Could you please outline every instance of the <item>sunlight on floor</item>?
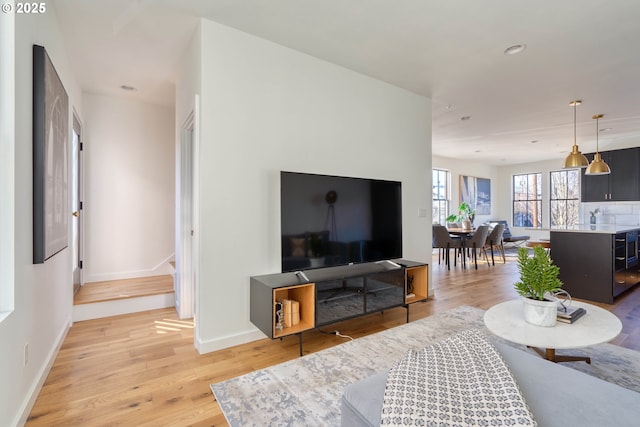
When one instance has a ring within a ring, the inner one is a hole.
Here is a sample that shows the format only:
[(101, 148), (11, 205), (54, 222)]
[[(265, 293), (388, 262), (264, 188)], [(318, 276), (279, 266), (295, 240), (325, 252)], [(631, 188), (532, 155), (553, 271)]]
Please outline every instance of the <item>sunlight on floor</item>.
[(176, 332), (180, 331), (184, 329), (194, 329), (194, 323), (193, 319), (188, 320), (164, 319), (162, 320), (157, 320), (154, 322), (156, 331), (159, 334), (165, 334), (169, 332)]

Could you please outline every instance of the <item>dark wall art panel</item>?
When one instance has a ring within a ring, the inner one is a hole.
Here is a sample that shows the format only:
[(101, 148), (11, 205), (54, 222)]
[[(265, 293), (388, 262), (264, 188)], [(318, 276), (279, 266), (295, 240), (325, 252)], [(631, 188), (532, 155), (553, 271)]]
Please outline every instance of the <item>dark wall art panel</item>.
[(68, 246), (68, 229), (69, 223), (68, 210), (69, 130), (69, 115), (68, 96), (56, 71), (44, 47), (34, 44), (33, 49), (33, 264), (43, 263)]

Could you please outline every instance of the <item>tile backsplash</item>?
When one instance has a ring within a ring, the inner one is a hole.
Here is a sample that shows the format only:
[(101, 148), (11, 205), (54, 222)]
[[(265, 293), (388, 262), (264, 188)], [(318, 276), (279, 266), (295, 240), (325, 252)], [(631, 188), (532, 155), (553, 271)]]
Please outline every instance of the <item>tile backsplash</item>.
[(599, 208), (599, 212), (596, 216), (598, 224), (636, 225), (640, 225), (640, 202), (594, 202), (590, 203), (581, 203), (581, 223), (588, 224), (590, 220), (590, 211), (594, 211)]

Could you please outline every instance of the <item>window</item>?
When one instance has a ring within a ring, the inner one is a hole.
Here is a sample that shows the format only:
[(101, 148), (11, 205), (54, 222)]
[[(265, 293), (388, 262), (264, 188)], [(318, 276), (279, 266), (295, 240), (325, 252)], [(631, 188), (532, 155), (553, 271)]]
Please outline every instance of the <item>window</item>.
[(580, 202), (579, 198), (580, 188), (580, 169), (572, 169), (568, 170), (554, 171), (550, 172), (550, 226), (563, 227), (579, 224), (579, 212)]
[(432, 171), (432, 186), (433, 190), (432, 199), (432, 213), (433, 223), (445, 224), (449, 209), (449, 202), (448, 198), (449, 192), (449, 172), (444, 170), (434, 169)]
[(541, 228), (542, 224), (541, 217), (541, 186), (541, 173), (532, 173), (530, 174), (513, 175), (513, 225), (519, 227), (528, 227)]

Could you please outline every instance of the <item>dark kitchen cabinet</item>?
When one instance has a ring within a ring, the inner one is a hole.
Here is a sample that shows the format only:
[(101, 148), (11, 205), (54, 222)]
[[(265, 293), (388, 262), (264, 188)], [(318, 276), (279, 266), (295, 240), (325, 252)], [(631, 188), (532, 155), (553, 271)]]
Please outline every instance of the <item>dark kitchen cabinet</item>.
[[(608, 175), (585, 175), (585, 169), (582, 169), (582, 202), (623, 201), (640, 201), (640, 147), (602, 152), (601, 153), (602, 158), (610, 167), (612, 172)], [(585, 154), (590, 163), (593, 160), (594, 154)]]
[(601, 232), (583, 232), (552, 230), (550, 234), (551, 257), (560, 270), (559, 278), (563, 283), (562, 289), (566, 291), (573, 297), (603, 303), (612, 304), (615, 297), (628, 290), (640, 282), (640, 273), (638, 265), (638, 230), (634, 230), (613, 234)]

